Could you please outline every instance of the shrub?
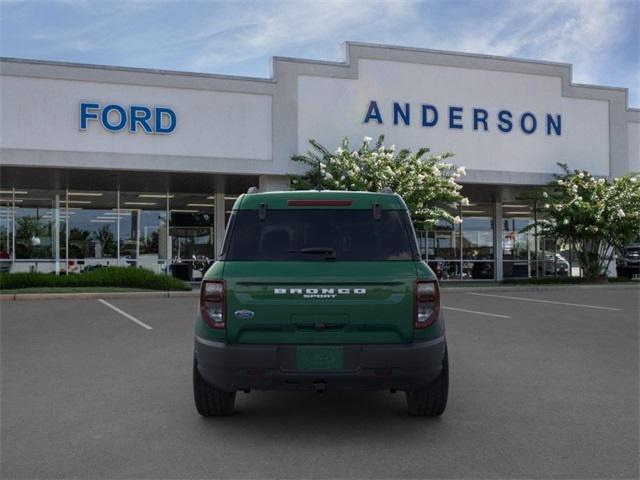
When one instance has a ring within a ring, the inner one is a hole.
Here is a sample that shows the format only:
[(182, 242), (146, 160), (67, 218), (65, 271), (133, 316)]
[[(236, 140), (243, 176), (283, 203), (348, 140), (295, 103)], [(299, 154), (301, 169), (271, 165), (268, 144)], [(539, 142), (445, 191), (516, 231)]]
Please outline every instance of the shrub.
[(364, 137), (359, 149), (352, 150), (348, 138), (344, 139), (341, 146), (333, 152), (314, 140), (308, 139), (312, 147), (305, 155), (294, 155), (291, 160), (306, 164), (309, 168), (305, 175), (289, 175), (294, 190), (305, 190), (320, 187), (333, 190), (364, 191), (379, 192), (386, 186), (402, 196), (411, 214), (415, 227), (421, 229), (432, 227), (439, 219), (457, 224), (462, 221), (459, 217), (451, 215), (442, 205), (458, 203), (468, 206), (468, 200), (460, 192), (462, 186), (456, 181), (467, 172), (464, 167), (457, 167), (449, 161), (453, 154), (429, 155), (429, 148), (421, 148), (415, 154), (406, 148), (396, 152), (395, 146), (385, 147), (383, 143), (385, 137), (381, 135), (374, 147), (370, 137)]
[(191, 286), (174, 277), (157, 274), (149, 270), (126, 267), (103, 267), (87, 273), (64, 275), (59, 275), (40, 273), (0, 273), (0, 289), (15, 289), (35, 287), (111, 287), (138, 288), (158, 290), (191, 290)]
[(596, 178), (587, 171), (570, 170), (566, 164), (558, 163), (563, 172), (543, 191), (542, 211), (547, 218), (539, 222), (539, 231), (541, 235), (559, 240), (572, 246), (586, 277), (592, 280), (604, 276), (615, 252), (621, 253), (624, 246), (634, 241), (640, 234), (640, 174), (633, 173), (611, 180), (604, 178)]

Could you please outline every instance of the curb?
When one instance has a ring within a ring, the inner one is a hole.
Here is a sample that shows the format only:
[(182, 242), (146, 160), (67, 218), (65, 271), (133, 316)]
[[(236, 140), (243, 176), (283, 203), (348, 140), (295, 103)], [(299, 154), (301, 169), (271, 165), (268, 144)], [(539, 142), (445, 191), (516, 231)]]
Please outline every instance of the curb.
[(71, 300), (94, 299), (141, 298), (166, 298), (195, 297), (199, 297), (199, 291), (159, 291), (155, 292), (106, 292), (100, 293), (96, 292), (76, 293), (48, 293), (0, 294), (0, 301), (58, 300)]

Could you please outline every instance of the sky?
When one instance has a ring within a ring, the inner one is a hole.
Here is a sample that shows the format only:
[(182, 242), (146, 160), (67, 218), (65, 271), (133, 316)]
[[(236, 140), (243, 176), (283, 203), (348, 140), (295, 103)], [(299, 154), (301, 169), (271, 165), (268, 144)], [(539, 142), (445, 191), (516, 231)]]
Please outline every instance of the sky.
[(269, 58), (278, 56), (343, 61), (342, 41), (356, 41), (573, 63), (573, 83), (628, 87), (630, 106), (640, 107), (640, 0), (527, 0), (505, 1), (483, 0), (462, 1), (372, 0), (221, 1), (155, 0), (122, 1), (78, 0), (0, 0), (0, 56), (260, 77), (270, 77)]

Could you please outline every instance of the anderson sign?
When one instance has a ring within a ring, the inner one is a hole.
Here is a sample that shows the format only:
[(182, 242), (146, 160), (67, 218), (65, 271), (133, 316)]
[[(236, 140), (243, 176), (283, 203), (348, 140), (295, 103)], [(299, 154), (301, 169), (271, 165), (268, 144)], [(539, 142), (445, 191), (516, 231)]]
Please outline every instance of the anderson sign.
[(388, 106), (384, 105), (379, 106), (377, 100), (371, 100), (366, 111), (363, 123), (402, 125), (410, 126), (414, 121), (424, 127), (434, 127), (441, 121), (451, 129), (485, 131), (496, 130), (507, 134), (516, 128), (529, 135), (537, 132), (544, 133), (548, 136), (562, 136), (562, 118), (560, 114), (547, 113), (539, 116), (529, 111), (515, 114), (505, 109), (491, 114), (487, 109), (478, 107), (466, 108), (462, 106), (449, 106), (444, 108), (429, 104), (414, 105), (409, 103), (394, 102)]

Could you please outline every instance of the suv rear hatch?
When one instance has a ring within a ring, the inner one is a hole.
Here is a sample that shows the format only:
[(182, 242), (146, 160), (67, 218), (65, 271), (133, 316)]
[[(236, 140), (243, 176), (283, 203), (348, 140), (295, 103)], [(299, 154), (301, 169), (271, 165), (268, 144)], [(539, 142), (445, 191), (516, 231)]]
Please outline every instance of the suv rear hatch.
[(346, 344), (353, 343), (399, 343), (413, 341), (414, 285), (417, 273), (415, 263), (419, 259), (408, 215), (404, 209), (383, 209), (376, 203), (368, 209), (336, 208), (299, 208), (238, 210), (233, 213), (223, 251), (224, 277), (226, 282), (227, 342), (234, 343)]

